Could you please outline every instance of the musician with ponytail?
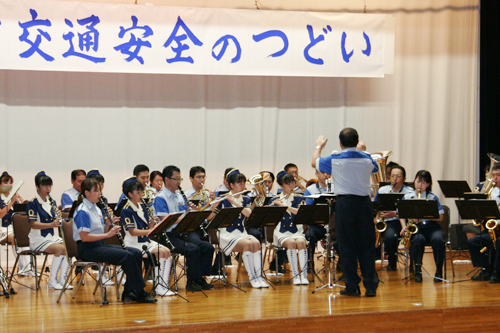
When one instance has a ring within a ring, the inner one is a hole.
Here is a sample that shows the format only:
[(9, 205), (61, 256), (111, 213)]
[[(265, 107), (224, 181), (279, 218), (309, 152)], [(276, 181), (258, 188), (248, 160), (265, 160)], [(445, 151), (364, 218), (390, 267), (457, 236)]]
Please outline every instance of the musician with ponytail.
[(122, 296), (122, 301), (136, 301), (139, 303), (155, 303), (156, 299), (150, 296), (144, 289), (146, 285), (142, 277), (142, 253), (140, 250), (130, 247), (125, 250), (121, 247), (116, 245), (106, 245), (104, 240), (113, 237), (119, 232), (121, 227), (115, 226), (104, 232), (105, 225), (101, 210), (96, 205), (99, 201), (101, 194), (99, 183), (96, 179), (88, 178), (82, 182), (81, 189), (81, 194), (79, 198), (79, 204), (75, 212), (73, 228), (73, 238), (77, 242), (78, 252), (80, 259), (88, 261), (105, 262), (114, 265), (120, 265), (127, 277)]

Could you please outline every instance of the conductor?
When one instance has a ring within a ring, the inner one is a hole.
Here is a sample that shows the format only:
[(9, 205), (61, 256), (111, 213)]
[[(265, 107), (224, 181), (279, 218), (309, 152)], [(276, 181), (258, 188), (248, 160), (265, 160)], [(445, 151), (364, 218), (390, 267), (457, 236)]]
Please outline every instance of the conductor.
[(365, 296), (372, 297), (376, 296), (376, 291), (379, 281), (375, 266), (375, 230), (373, 222), (372, 205), (370, 198), (371, 189), (370, 184), (370, 174), (378, 172), (378, 166), (367, 153), (356, 150), (359, 139), (357, 131), (352, 128), (344, 128), (339, 134), (341, 153), (333, 152), (330, 156), (322, 158), (321, 152), (328, 140), (321, 135), (317, 140), (312, 162), (316, 165), (317, 171), (331, 174), (334, 180), (336, 197), (335, 212), (335, 229), (339, 245), (341, 262), (344, 272), (346, 289), (342, 290), (339, 294), (349, 296), (360, 296), (359, 284), (361, 280), (357, 273), (358, 261), (360, 266), (366, 291)]

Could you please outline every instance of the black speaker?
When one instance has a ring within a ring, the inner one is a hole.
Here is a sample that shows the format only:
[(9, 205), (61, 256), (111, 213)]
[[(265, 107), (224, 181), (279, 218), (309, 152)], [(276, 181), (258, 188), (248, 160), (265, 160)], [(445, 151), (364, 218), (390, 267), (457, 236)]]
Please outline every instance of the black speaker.
[(453, 250), (463, 250), (468, 249), (468, 246), (466, 234), (463, 231), (464, 224), (452, 224), (450, 227), (450, 238), (451, 246)]

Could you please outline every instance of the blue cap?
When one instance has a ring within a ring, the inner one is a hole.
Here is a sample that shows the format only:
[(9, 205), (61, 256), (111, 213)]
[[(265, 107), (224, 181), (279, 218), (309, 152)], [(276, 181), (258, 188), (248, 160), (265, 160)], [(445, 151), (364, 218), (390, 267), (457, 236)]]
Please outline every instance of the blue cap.
[(238, 174), (240, 174), (240, 173), (239, 169), (236, 168), (231, 170), (226, 174), (226, 181), (229, 181), (230, 176)]
[(280, 171), (279, 171), (276, 177), (277, 180), (279, 180), (279, 179), (287, 174), (287, 172), (283, 170), (282, 170)]
[(97, 169), (93, 169), (89, 171), (88, 170), (87, 177), (89, 177), (95, 175), (100, 175), (99, 170)]
[(41, 171), (37, 173), (35, 177), (36, 178), (40, 177), (41, 176), (45, 176), (46, 175), (45, 171)]
[(125, 188), (126, 188), (128, 184), (136, 182), (138, 182), (138, 179), (134, 176), (132, 177), (128, 177), (130, 178), (125, 179), (122, 185), (122, 190), (125, 195), (126, 197), (127, 195), (127, 193), (125, 193)]
[(1, 174), (0, 178), (1, 177), (9, 176), (8, 172), (6, 171), (5, 171)]

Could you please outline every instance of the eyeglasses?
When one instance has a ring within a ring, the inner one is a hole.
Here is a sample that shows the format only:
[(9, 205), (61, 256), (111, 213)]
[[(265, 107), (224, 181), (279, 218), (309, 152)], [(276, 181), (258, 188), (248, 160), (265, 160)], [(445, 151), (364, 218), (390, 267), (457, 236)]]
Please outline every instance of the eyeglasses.
[(206, 177), (204, 174), (203, 176), (201, 175), (197, 176), (196, 176), (193, 178), (200, 179), (205, 179)]
[(404, 177), (401, 175), (391, 175), (391, 178), (398, 178), (399, 179)]
[(168, 178), (174, 181), (183, 181), (183, 178)]

